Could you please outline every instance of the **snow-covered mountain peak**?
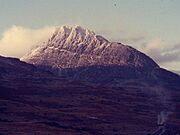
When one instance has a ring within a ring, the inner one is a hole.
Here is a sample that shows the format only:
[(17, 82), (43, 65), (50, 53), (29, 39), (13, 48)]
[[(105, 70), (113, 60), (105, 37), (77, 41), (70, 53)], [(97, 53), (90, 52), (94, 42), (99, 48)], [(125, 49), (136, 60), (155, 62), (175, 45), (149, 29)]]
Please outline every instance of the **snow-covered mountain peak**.
[(63, 26), (56, 29), (55, 33), (49, 39), (47, 43), (38, 47), (28, 54), (21, 58), (21, 60), (34, 64), (39, 65), (43, 65), (50, 66), (58, 68), (69, 68), (82, 67), (98, 65), (114, 65), (140, 67), (151, 69), (158, 66), (154, 61), (147, 56), (135, 49), (131, 47), (118, 43), (110, 42), (101, 35), (96, 35), (92, 30), (85, 29), (80, 26)]
[(52, 36), (53, 37), (50, 37), (48, 42), (47, 45), (51, 47), (62, 48), (68, 48), (68, 47), (73, 45), (74, 46), (80, 46), (84, 45), (91, 48), (92, 46), (101, 47), (102, 44), (109, 43), (109, 41), (103, 37), (99, 35), (96, 35), (95, 32), (92, 31), (88, 29), (86, 29), (78, 25), (76, 26), (66, 26), (67, 25), (57, 28)]
[(72, 27), (68, 26), (63, 26), (59, 28), (57, 28), (57, 32), (60, 33), (68, 34), (72, 31)]
[(89, 30), (90, 29), (86, 29), (78, 25), (74, 26), (71, 26), (65, 25), (61, 27), (56, 29), (56, 30), (54, 34), (54, 36), (57, 35), (60, 37), (65, 36), (67, 38), (71, 38), (71, 39), (77, 36), (80, 38), (84, 38), (89, 36), (94, 37), (95, 37), (95, 33), (94, 32)]

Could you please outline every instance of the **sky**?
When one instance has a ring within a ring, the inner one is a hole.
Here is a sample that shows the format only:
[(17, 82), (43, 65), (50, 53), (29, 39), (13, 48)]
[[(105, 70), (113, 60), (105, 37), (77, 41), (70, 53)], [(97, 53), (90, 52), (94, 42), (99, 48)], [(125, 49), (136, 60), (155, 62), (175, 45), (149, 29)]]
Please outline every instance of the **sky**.
[(155, 60), (159, 65), (169, 70), (180, 71), (180, 14), (180, 0), (0, 0), (0, 55), (20, 58), (21, 57), (32, 49), (48, 39), (54, 31), (56, 27), (59, 27), (63, 25), (79, 25), (94, 31), (96, 34), (100, 34), (109, 40), (123, 43), (131, 46), (145, 53)]

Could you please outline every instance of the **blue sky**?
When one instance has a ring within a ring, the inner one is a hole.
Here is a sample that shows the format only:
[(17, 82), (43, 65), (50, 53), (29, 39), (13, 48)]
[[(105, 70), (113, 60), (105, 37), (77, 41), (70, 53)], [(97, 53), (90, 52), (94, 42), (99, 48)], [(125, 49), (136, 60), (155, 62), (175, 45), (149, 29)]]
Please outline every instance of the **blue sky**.
[[(14, 31), (12, 30), (16, 25), (16, 29), (23, 28), (26, 30), (33, 30), (40, 29), (45, 27), (60, 26), (65, 24), (74, 25), (81, 25), (86, 28), (93, 30), (97, 33), (104, 35), (108, 39), (112, 41), (117, 41), (129, 44), (134, 47), (146, 53), (156, 60), (160, 65), (166, 68), (174, 70), (180, 70), (180, 37), (179, 39), (180, 31), (180, 7), (180, 0), (0, 0), (0, 39), (3, 40), (9, 31)], [(4, 44), (0, 40), (0, 49), (3, 46), (8, 46), (8, 44)], [(1, 55), (9, 55), (8, 53), (4, 53)], [(17, 54), (17, 58), (21, 56)]]

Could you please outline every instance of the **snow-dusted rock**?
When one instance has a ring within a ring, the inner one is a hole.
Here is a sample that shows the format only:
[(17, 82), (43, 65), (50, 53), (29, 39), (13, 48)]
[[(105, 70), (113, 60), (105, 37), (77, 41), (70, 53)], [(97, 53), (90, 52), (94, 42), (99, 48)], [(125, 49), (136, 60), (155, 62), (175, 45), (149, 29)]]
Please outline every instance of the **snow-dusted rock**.
[(103, 66), (112, 65), (127, 66), (146, 69), (147, 70), (151, 70), (158, 66), (153, 60), (144, 54), (133, 48), (129, 46), (120, 43), (110, 42), (102, 36), (96, 34), (92, 31), (83, 28), (79, 26), (72, 27), (68, 26), (62, 26), (61, 28), (57, 28), (54, 34), (49, 38), (48, 42), (36, 48), (31, 52), (20, 59), (32, 64), (39, 65), (48, 66), (56, 68), (67, 68), (86, 67), (99, 65)]

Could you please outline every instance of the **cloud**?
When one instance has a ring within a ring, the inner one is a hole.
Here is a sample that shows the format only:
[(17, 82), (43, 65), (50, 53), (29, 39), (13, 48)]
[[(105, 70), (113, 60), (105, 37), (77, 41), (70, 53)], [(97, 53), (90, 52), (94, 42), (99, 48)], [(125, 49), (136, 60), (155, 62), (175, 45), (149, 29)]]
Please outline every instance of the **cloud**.
[(144, 43), (137, 47), (140, 50), (144, 52), (150, 56), (160, 65), (166, 68), (175, 70), (179, 70), (180, 68), (180, 62), (179, 64), (180, 58), (180, 44), (170, 45), (167, 44), (162, 41), (162, 40), (158, 38), (148, 42)]
[(47, 40), (53, 32), (54, 32), (55, 28), (54, 26), (49, 26), (37, 29), (33, 29), (20, 26), (15, 26), (15, 25), (13, 26), (7, 30), (2, 34), (2, 38), (0, 40), (0, 55), (6, 56), (17, 57), (21, 57), (29, 51), (35, 46), (42, 43), (42, 42), (47, 41)]
[(180, 60), (180, 47), (179, 45), (175, 45), (169, 46), (162, 42), (162, 40), (158, 39), (156, 39), (151, 42), (145, 45), (145, 47), (143, 49), (146, 53), (150, 55), (156, 60), (160, 63), (165, 63), (169, 62), (178, 61)]
[(119, 40), (125, 43), (131, 43), (135, 44), (140, 43), (140, 42), (145, 40), (146, 39), (142, 36), (135, 36), (137, 37), (133, 36), (134, 37), (131, 37), (122, 38)]

